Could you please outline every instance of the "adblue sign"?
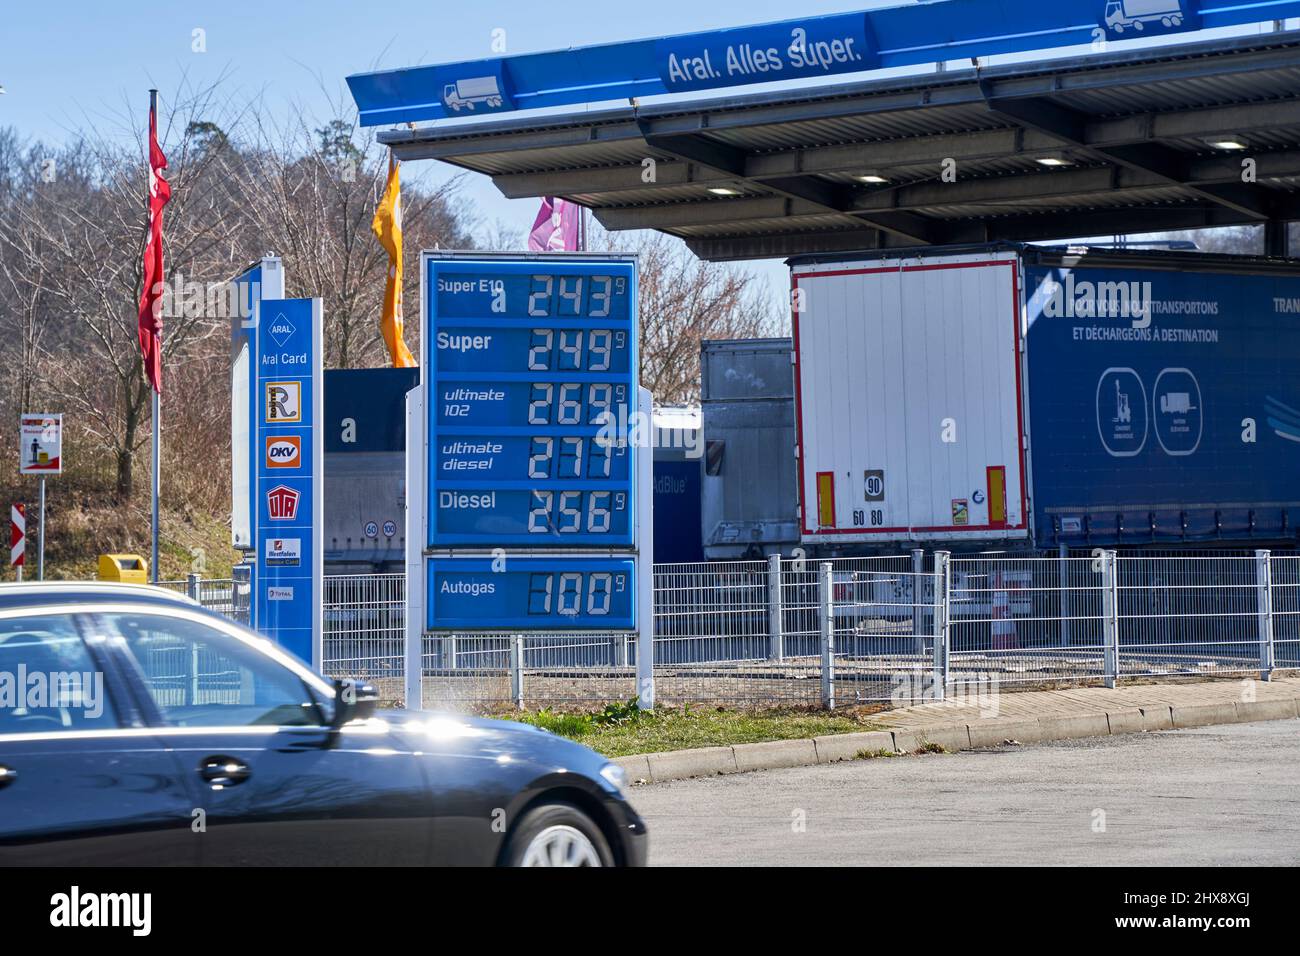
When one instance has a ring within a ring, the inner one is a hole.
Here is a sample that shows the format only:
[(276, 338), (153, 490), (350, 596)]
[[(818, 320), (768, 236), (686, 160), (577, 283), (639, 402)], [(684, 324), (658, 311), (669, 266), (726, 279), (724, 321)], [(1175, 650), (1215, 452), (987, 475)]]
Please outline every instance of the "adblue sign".
[(859, 13), (663, 38), (655, 42), (655, 53), (661, 79), (668, 91), (676, 92), (768, 81), (803, 78), (869, 70), (879, 65), (866, 16)]

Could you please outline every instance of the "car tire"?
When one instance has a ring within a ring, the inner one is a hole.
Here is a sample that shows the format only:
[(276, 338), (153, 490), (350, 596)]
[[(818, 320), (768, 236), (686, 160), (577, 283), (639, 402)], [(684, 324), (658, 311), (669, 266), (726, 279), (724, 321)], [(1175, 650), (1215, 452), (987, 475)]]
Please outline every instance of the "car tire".
[(597, 824), (581, 810), (569, 803), (551, 802), (533, 807), (524, 814), (510, 833), (503, 857), (503, 864), (510, 867), (531, 866), (614, 866), (614, 860), (607, 841)]

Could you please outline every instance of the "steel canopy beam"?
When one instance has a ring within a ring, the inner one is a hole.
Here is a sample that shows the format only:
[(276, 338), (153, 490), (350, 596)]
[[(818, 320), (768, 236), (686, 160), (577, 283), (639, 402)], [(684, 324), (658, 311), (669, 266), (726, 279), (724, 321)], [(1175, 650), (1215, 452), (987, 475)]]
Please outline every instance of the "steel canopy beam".
[[(647, 148), (674, 156), (679, 159), (712, 168), (732, 177), (738, 186), (744, 183), (747, 154), (742, 150), (695, 133), (665, 135), (653, 133), (647, 126), (641, 131)], [(800, 177), (777, 177), (763, 183), (764, 188), (780, 195), (818, 207), (822, 213), (848, 213), (853, 196), (849, 189), (832, 184)], [(916, 243), (927, 243), (931, 234), (928, 224), (920, 217), (905, 213), (892, 213), (880, 216), (853, 212), (869, 225)], [(610, 224), (598, 213), (605, 228), (620, 228)]]
[(1104, 160), (1157, 176), (1169, 184), (1183, 187), (1201, 196), (1256, 220), (1267, 220), (1271, 214), (1267, 195), (1264, 190), (1226, 186), (1198, 186), (1190, 181), (1190, 157), (1162, 143), (1149, 142), (1105, 147), (1087, 142), (1087, 119), (1085, 115), (1042, 98), (1011, 99), (994, 96), (990, 85), (982, 84), (988, 109), (996, 115), (1056, 137), (1071, 148), (1081, 150)]
[[(947, 206), (987, 205), (1000, 214), (1000, 207), (1060, 199), (1056, 215), (1065, 216), (1092, 197), (1102, 200), (1168, 186), (1166, 179), (1151, 172), (1121, 167), (1100, 166), (967, 179), (949, 183), (935, 179), (896, 187), (858, 191), (850, 209), (880, 220), (893, 213)], [(594, 213), (603, 226), (612, 231), (650, 228), (667, 230), (714, 225), (724, 232), (729, 223), (773, 219), (789, 220), (792, 228), (799, 228), (798, 219), (825, 218), (827, 210), (819, 204), (775, 196), (747, 196), (742, 198), (595, 208)], [(1241, 173), (1237, 159), (1230, 156), (1194, 157), (1188, 165), (1190, 182), (1200, 189), (1221, 188), (1232, 190)], [(1300, 150), (1259, 155), (1257, 162), (1260, 179), (1300, 177)], [(944, 219), (927, 219), (928, 231), (936, 237), (945, 233)]]
[[(1021, 241), (1065, 240), (1134, 231), (1132, 210), (1096, 210), (1061, 214), (1019, 215), (949, 221), (944, 224), (940, 245), (987, 242), (996, 240)], [(882, 237), (874, 230), (814, 230), (803, 232), (787, 232), (701, 238), (685, 237), (686, 245), (701, 259), (716, 261), (777, 257), (818, 252), (841, 252), (903, 246), (895, 237)], [(1258, 221), (1238, 211), (1217, 205), (1196, 204), (1143, 210), (1142, 231), (1157, 232), (1252, 224)], [(1292, 218), (1300, 218), (1300, 200), (1287, 200), (1282, 212)]]
[[(1038, 130), (1016, 127), (914, 137), (857, 144), (811, 147), (745, 156), (743, 175), (658, 156), (652, 180), (646, 183), (639, 161), (628, 165), (498, 174), (492, 180), (506, 198), (529, 198), (549, 195), (598, 197), (610, 193), (646, 192), (649, 202), (656, 187), (697, 184), (702, 187), (727, 185), (739, 178), (756, 183), (827, 174), (878, 172), (882, 170), (922, 171), (950, 158), (959, 163), (1009, 157), (1037, 158), (1061, 151), (1061, 139)], [(1206, 139), (1239, 135), (1260, 128), (1273, 129), (1300, 126), (1300, 99), (1094, 120), (1084, 126), (1085, 141), (1089, 147), (1109, 149), (1166, 137), (1192, 137)], [(1190, 181), (1207, 179), (1197, 170), (1204, 158), (1191, 157)], [(1266, 177), (1262, 165), (1271, 154), (1258, 154), (1260, 179)], [(1239, 164), (1234, 175), (1211, 178), (1241, 181)]]

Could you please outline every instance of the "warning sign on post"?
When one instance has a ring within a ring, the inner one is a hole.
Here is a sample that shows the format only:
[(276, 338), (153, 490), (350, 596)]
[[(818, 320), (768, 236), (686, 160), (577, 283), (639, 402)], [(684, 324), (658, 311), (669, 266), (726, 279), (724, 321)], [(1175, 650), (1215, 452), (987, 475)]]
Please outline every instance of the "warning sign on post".
[(62, 442), (62, 414), (38, 413), (23, 413), (20, 419), (20, 474), (62, 474), (61, 446)]

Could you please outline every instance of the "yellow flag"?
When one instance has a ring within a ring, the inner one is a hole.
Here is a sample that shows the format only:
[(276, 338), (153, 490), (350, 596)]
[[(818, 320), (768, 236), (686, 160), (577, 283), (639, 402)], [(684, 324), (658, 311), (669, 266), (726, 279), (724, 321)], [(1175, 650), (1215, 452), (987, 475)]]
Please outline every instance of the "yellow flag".
[(390, 152), (389, 172), (385, 189), (372, 223), (372, 229), (389, 256), (390, 261), (387, 277), (381, 321), (381, 331), (394, 367), (415, 367), (417, 363), (404, 342), (403, 305), (402, 301), (403, 255), (402, 222), (400, 195), (399, 165)]

